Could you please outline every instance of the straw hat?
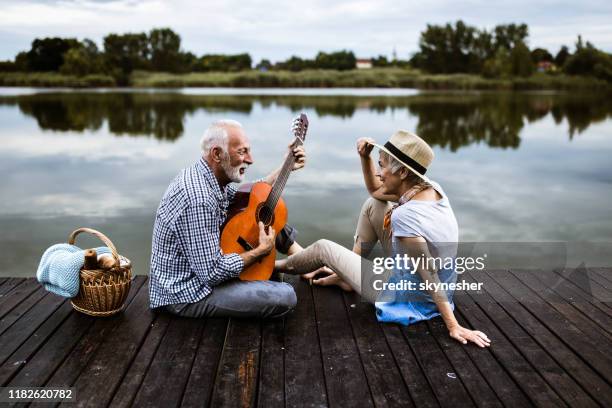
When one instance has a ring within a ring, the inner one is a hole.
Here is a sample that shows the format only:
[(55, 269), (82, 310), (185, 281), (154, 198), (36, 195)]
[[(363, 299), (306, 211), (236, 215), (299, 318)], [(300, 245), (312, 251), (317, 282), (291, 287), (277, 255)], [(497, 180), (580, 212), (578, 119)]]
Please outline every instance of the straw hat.
[(372, 144), (392, 156), (417, 175), (426, 181), (430, 180), (424, 175), (434, 158), (434, 154), (432, 149), (425, 141), (415, 134), (404, 130), (397, 130), (384, 145)]

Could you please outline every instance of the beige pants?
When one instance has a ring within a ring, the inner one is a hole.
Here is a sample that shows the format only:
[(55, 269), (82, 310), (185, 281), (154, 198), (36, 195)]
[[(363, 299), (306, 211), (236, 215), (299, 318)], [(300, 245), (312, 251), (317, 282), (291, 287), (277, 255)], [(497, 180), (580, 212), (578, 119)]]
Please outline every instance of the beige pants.
[[(287, 258), (287, 272), (293, 274), (304, 274), (315, 270), (323, 266), (327, 266), (337, 273), (341, 278), (368, 301), (373, 303), (376, 297), (374, 293), (362, 290), (362, 270), (372, 272), (372, 262), (356, 253), (332, 241), (321, 239), (306, 248), (302, 251)], [(391, 203), (368, 198), (363, 205), (358, 220), (355, 238), (355, 244), (361, 247), (361, 253), (366, 257), (378, 241), (387, 254), (390, 247), (390, 237), (385, 237), (383, 230), (383, 223), (386, 212), (391, 207)]]

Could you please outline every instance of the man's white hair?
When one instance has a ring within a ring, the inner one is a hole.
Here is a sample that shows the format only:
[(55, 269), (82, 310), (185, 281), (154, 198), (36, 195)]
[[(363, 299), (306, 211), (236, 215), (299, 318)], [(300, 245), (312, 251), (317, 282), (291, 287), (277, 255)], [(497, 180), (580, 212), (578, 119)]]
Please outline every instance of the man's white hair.
[(242, 128), (242, 124), (237, 121), (229, 119), (221, 119), (223, 120), (218, 120), (212, 123), (206, 130), (200, 141), (200, 145), (203, 155), (207, 156), (214, 147), (221, 147), (225, 153), (227, 153), (229, 140), (227, 129), (229, 127)]

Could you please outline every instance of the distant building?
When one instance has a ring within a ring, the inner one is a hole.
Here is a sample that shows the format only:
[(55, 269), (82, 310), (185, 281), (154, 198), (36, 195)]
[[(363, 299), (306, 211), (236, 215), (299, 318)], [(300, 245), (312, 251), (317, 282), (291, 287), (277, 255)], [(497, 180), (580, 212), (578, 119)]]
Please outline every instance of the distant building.
[(371, 69), (372, 67), (372, 60), (370, 59), (357, 59), (356, 62), (356, 68), (359, 69)]
[(549, 61), (542, 61), (537, 64), (537, 71), (542, 73), (547, 72), (552, 72), (556, 71), (556, 65), (553, 63)]

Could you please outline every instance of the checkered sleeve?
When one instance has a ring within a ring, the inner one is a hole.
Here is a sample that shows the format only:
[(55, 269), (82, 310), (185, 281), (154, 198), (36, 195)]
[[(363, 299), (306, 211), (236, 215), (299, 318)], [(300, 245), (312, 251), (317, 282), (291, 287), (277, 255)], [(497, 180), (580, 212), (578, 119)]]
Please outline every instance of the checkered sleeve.
[(239, 185), (237, 184), (232, 184), (234, 183), (230, 184), (226, 187), (225, 192), (228, 202), (230, 202), (231, 203), (239, 187)]
[(219, 225), (219, 216), (210, 208), (202, 204), (196, 204), (185, 208), (175, 225), (180, 246), (193, 272), (212, 286), (216, 286), (226, 280), (239, 276), (244, 266), (242, 258), (237, 254), (223, 254), (220, 247), (219, 238), (220, 234)]

